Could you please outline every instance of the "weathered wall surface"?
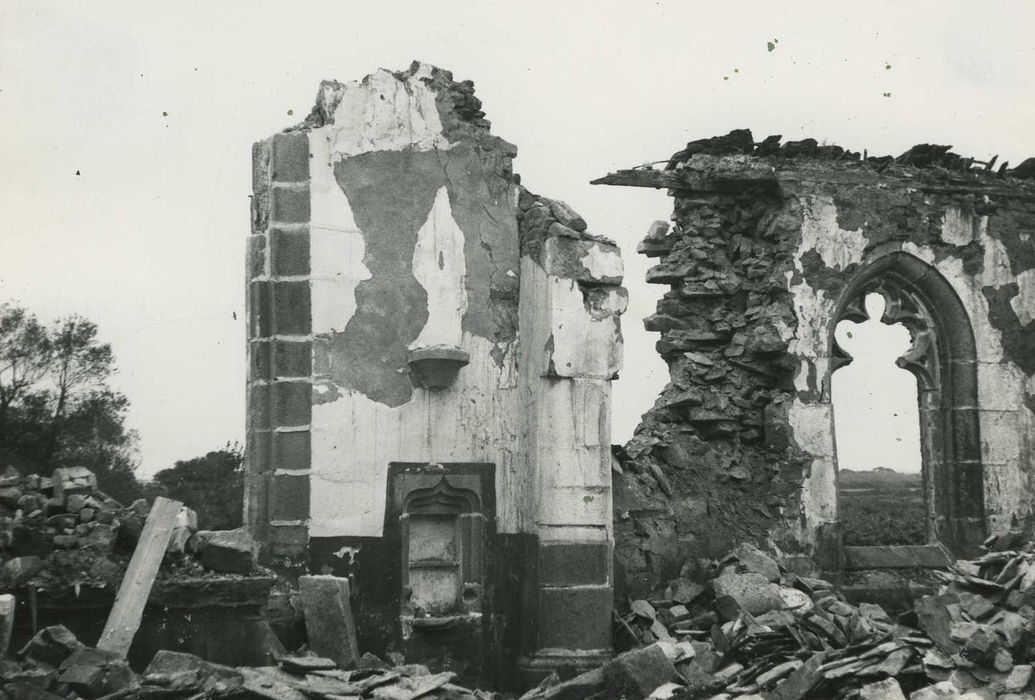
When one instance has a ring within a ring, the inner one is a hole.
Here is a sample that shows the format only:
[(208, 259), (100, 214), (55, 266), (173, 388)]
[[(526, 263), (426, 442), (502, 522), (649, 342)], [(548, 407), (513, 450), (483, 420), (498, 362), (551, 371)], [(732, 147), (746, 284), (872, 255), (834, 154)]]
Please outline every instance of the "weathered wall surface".
[[(271, 556), (309, 557), (309, 567), (355, 577), (363, 629), (383, 636), (371, 646), (384, 649), (399, 619), (399, 503), (387, 503), (391, 464), (452, 464), (494, 473), (484, 491), (494, 493), (485, 559), (484, 612), (512, 618), (510, 626), (493, 624), (485, 648), (514, 647), (492, 635), (514, 635), (522, 618), (520, 648), (536, 666), (543, 648), (556, 656), (575, 649), (583, 663), (609, 648), (612, 577), (610, 382), (621, 366), (622, 263), (615, 243), (588, 233), (586, 222), (562, 202), (535, 195), (521, 187), (510, 166), (517, 149), (491, 134), (470, 83), (458, 83), (446, 72), (417, 62), (405, 72), (379, 71), (356, 83), (323, 82), (313, 112), (305, 122), (256, 145), (253, 221), (249, 258), (250, 350), (247, 520)], [(464, 359), (454, 381), (435, 388), (414, 362), (415, 352)]]
[[(1030, 518), (1035, 487), (1032, 449), (1035, 444), (1035, 341), (1031, 281), (1035, 264), (1035, 188), (1014, 177), (913, 166), (929, 151), (914, 149), (897, 164), (861, 162), (835, 147), (816, 147), (814, 142), (754, 145), (748, 132), (734, 132), (731, 136), (691, 143), (664, 172), (626, 171), (604, 179), (604, 183), (670, 187), (675, 201), (672, 232), (655, 226), (640, 251), (661, 258), (647, 280), (672, 286), (646, 325), (662, 334), (657, 348), (669, 363), (671, 381), (626, 448), (627, 474), (615, 483), (617, 557), (634, 589), (646, 589), (672, 578), (687, 556), (720, 556), (739, 540), (758, 540), (792, 557), (810, 558), (826, 526), (837, 521), (836, 460), (829, 377), (839, 361), (832, 337), (834, 322), (854, 281), (876, 262), (903, 253), (948, 283), (965, 310), (976, 344), (978, 434), (956, 436), (979, 454), (984, 493), (974, 494), (983, 506), (986, 532), (1002, 531), (1013, 517)], [(943, 154), (942, 167), (957, 167), (959, 157)]]

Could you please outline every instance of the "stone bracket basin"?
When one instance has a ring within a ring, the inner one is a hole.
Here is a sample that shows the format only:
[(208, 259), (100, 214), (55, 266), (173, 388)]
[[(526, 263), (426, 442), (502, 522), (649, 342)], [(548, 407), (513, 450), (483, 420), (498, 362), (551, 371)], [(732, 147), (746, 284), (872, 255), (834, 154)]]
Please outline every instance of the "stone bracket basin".
[(447, 388), (453, 384), (461, 368), (469, 363), (469, 354), (457, 346), (440, 346), (429, 346), (410, 350), (408, 361), (413, 382), (418, 387), (430, 390), (441, 390)]

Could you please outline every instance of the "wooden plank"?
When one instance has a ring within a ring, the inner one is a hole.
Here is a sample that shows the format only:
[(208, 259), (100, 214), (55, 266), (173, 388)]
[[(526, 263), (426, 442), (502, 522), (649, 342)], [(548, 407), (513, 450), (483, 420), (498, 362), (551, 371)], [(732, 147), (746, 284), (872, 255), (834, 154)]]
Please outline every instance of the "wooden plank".
[(923, 568), (948, 568), (953, 561), (949, 553), (940, 545), (900, 546), (844, 546), (845, 558), (845, 568), (849, 570), (870, 569)]
[(183, 503), (158, 496), (152, 507), (127, 570), (124, 576), (103, 632), (96, 646), (100, 649), (113, 652), (125, 657), (136, 633), (155, 578), (167, 548), (179, 512)]

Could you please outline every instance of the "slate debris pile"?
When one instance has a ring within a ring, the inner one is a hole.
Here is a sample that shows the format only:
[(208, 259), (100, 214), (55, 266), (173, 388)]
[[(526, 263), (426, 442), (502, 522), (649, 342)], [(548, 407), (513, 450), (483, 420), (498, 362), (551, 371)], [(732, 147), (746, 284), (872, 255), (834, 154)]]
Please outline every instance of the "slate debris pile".
[(756, 143), (749, 129), (736, 129), (725, 135), (694, 140), (688, 143), (685, 148), (672, 155), (665, 166), (666, 170), (681, 169), (692, 156), (697, 155), (719, 156), (746, 155), (789, 158), (804, 157), (819, 160), (858, 161), (879, 171), (893, 165), (961, 172), (993, 172), (997, 175), (1023, 179), (1035, 178), (1035, 157), (1027, 159), (1011, 170), (1005, 161), (996, 168), (998, 155), (984, 161), (951, 152), (952, 145), (918, 144), (899, 156), (870, 156), (866, 153), (853, 152), (836, 145), (821, 144), (813, 138), (782, 142), (782, 135), (771, 135)]
[(307, 698), (384, 698), (388, 700), (411, 700), (415, 698), (462, 700), (493, 700), (494, 694), (463, 688), (452, 683), (453, 673), (432, 674), (425, 666), (401, 663), (393, 667), (373, 655), (366, 654), (354, 670), (340, 670), (332, 660), (313, 656), (283, 657), (278, 666), (235, 668), (209, 662), (190, 654), (165, 650), (159, 651), (142, 673), (137, 674), (116, 654), (83, 645), (66, 627), (58, 625), (41, 630), (18, 654), (18, 659), (0, 660), (0, 697), (15, 700), (127, 699), (222, 698), (268, 698), (272, 700), (303, 700)]
[[(622, 655), (597, 675), (587, 674), (561, 684), (557, 678), (525, 696), (529, 699), (580, 697), (612, 698), (631, 683), (638, 688), (625, 697), (798, 700), (808, 698), (884, 699), (981, 698), (1035, 699), (1035, 543), (1014, 550), (1023, 537), (1015, 533), (989, 539), (988, 554), (972, 561), (958, 561), (950, 571), (936, 572), (946, 583), (937, 594), (916, 600), (914, 611), (891, 618), (878, 604), (850, 605), (827, 581), (784, 573), (774, 560), (750, 544), (743, 544), (721, 563), (693, 560), (658, 599), (634, 601), (624, 614), (615, 613), (616, 644), (640, 647)], [(591, 690), (581, 695), (565, 694), (573, 687)], [(625, 687), (613, 681), (616, 676), (626, 678)], [(606, 671), (617, 665), (630, 671)]]
[[(70, 588), (85, 586), (100, 588), (118, 587), (150, 510), (148, 502), (142, 498), (125, 507), (98, 489), (95, 475), (83, 467), (57, 468), (50, 478), (37, 475), (22, 475), (10, 467), (0, 478), (0, 591), (29, 587), (61, 594)], [(248, 574), (255, 568), (256, 545), (243, 530), (219, 532), (199, 531), (196, 515), (185, 507), (179, 515), (169, 546), (164, 575), (194, 575), (207, 571)]]

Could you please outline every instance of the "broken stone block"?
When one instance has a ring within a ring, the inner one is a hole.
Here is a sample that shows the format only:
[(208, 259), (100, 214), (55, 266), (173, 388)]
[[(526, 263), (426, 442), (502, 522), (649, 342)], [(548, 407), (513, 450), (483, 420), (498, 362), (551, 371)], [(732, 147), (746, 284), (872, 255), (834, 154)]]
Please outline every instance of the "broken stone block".
[(70, 655), (84, 646), (75, 636), (72, 632), (62, 625), (56, 625), (42, 629), (20, 650), (19, 655), (40, 666), (56, 668), (62, 664)]
[(80, 467), (61, 468), (55, 469), (52, 476), (53, 486), (53, 495), (64, 502), (69, 495), (76, 494), (88, 494), (97, 489), (97, 478), (88, 468)]
[(299, 577), (299, 594), (306, 623), (310, 649), (320, 655), (332, 659), (342, 668), (353, 668), (360, 658), (350, 601), (350, 588), (348, 579), (324, 575), (312, 576)]
[(4, 588), (12, 589), (19, 587), (31, 578), (43, 568), (43, 560), (38, 556), (23, 556), (12, 558), (6, 562), (3, 569), (3, 582)]
[(250, 534), (243, 529), (221, 531), (198, 531), (192, 540), (192, 545), (198, 553), (198, 557), (202, 566), (211, 570), (226, 573), (250, 574), (254, 569), (256, 556), (256, 544)]
[(768, 581), (773, 582), (778, 581), (780, 577), (780, 571), (777, 562), (772, 558), (753, 545), (745, 542), (741, 544), (731, 552), (730, 556), (737, 559), (731, 565), (737, 573), (756, 573), (765, 576)]
[(9, 646), (12, 633), (15, 612), (16, 602), (14, 595), (8, 594), (2, 594), (0, 597), (0, 658), (6, 655)]
[(117, 653), (83, 646), (67, 658), (60, 666), (61, 675), (57, 679), (84, 698), (96, 698), (116, 692), (128, 690), (139, 686), (136, 675)]
[(898, 682), (893, 678), (887, 678), (887, 679), (874, 683), (869, 684), (861, 688), (859, 692), (859, 696), (860, 700), (906, 700), (902, 690)]
[(739, 574), (726, 569), (712, 582), (716, 598), (729, 597), (736, 601), (743, 610), (752, 615), (759, 615), (782, 607), (782, 600), (779, 586), (770, 582), (764, 575), (757, 573), (747, 573)]
[(616, 696), (624, 694), (628, 697), (644, 698), (648, 696), (658, 687), (679, 677), (675, 667), (658, 644), (621, 654), (604, 667), (604, 681), (608, 691)]

